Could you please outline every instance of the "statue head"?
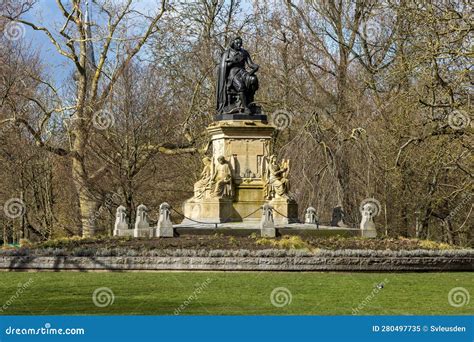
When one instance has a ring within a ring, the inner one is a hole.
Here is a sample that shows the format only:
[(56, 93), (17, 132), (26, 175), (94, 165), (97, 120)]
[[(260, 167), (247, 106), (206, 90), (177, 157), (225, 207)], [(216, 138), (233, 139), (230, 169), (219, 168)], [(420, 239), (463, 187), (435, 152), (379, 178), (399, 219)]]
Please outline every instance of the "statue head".
[(209, 165), (211, 161), (212, 160), (208, 157), (204, 157), (203, 159), (202, 157), (202, 161), (204, 165)]
[(219, 156), (217, 159), (217, 161), (221, 164), (225, 164), (226, 162), (226, 160), (224, 156)]
[(120, 218), (124, 216), (122, 215), (126, 215), (126, 208), (122, 205), (118, 207), (116, 213), (116, 217)]
[(376, 204), (369, 202), (362, 207), (362, 215), (371, 218), (375, 216), (376, 216), (377, 210)]
[(269, 158), (269, 160), (271, 164), (275, 164), (277, 163), (277, 159), (276, 155), (271, 155)]
[(239, 35), (232, 40), (231, 45), (232, 48), (238, 50), (242, 48), (243, 42), (241, 37)]

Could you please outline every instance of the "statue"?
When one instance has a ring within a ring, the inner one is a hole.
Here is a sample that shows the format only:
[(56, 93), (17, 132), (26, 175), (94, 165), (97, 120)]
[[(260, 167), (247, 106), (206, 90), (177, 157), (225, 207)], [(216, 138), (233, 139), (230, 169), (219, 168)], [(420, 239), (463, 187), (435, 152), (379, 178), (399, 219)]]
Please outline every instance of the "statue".
[(214, 197), (225, 198), (225, 197), (229, 198), (233, 198), (232, 179), (232, 175), (231, 170), (227, 161), (224, 156), (218, 156), (218, 163), (215, 168), (212, 178), (213, 184), (214, 185), (212, 194)]
[(223, 54), (218, 68), (217, 83), (217, 112), (220, 114), (241, 113), (243, 111), (244, 114), (254, 114), (260, 109), (253, 104), (255, 91), (258, 90), (258, 79), (255, 74), (260, 66), (253, 62), (248, 52), (242, 48), (242, 39), (238, 36), (232, 42), (229, 48)]
[(203, 157), (202, 161), (204, 165), (203, 171), (201, 173), (201, 178), (194, 185), (194, 198), (199, 199), (203, 198), (206, 190), (211, 188), (210, 187), (211, 177), (212, 176), (211, 167), (211, 159), (208, 157)]
[(377, 232), (375, 226), (373, 218), (378, 215), (379, 207), (373, 202), (366, 202), (360, 210), (362, 215), (362, 219), (360, 223), (360, 227), (362, 235), (362, 237), (373, 238), (377, 236)]
[(365, 204), (362, 208), (361, 212), (362, 218), (360, 225), (360, 229), (373, 230), (375, 230), (375, 224), (373, 220), (373, 218), (377, 212), (377, 208), (374, 203), (369, 202)]
[(289, 160), (283, 160), (279, 165), (275, 155), (271, 155), (268, 162), (265, 180), (265, 185), (264, 190), (266, 199), (279, 198), (283, 198), (290, 199), (289, 192), (289, 181), (288, 177), (289, 169)]
[(317, 225), (319, 220), (317, 214), (316, 209), (312, 207), (310, 207), (306, 209), (305, 219), (305, 223), (308, 224), (315, 224)]
[(142, 204), (137, 207), (136, 215), (135, 228), (136, 229), (142, 229), (149, 228), (148, 215), (148, 208), (144, 205)]
[(114, 230), (127, 229), (128, 229), (128, 221), (127, 217), (126, 208), (122, 205), (118, 207), (116, 211), (116, 219), (114, 227)]
[(155, 236), (160, 237), (173, 237), (174, 235), (173, 225), (171, 219), (171, 206), (167, 203), (165, 202), (160, 205), (160, 212)]

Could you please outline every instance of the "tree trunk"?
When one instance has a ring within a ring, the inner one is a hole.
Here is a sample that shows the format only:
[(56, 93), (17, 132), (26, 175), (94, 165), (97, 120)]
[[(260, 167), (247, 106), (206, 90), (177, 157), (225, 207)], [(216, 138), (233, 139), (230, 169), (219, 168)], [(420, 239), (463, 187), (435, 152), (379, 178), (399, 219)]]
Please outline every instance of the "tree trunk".
[(79, 200), (79, 205), (80, 219), (82, 227), (82, 237), (91, 237), (95, 235), (96, 227), (96, 223), (93, 216), (98, 206), (98, 202), (93, 194), (93, 190), (85, 170), (84, 161), (84, 155), (86, 142), (84, 137), (86, 136), (84, 124), (80, 124), (75, 131), (75, 135), (74, 148), (75, 154), (73, 158), (72, 169), (72, 173)]
[(96, 227), (96, 220), (94, 219), (94, 215), (97, 210), (98, 206), (98, 202), (91, 196), (90, 191), (84, 187), (78, 188), (79, 201), (79, 205), (82, 228), (82, 237), (92, 237), (95, 235)]

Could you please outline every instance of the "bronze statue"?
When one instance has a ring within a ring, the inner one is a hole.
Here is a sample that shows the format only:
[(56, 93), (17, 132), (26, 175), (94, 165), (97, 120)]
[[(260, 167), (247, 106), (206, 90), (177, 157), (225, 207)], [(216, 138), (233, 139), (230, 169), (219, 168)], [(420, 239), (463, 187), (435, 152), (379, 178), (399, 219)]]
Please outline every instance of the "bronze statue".
[(258, 90), (258, 79), (255, 73), (259, 69), (259, 65), (255, 64), (246, 50), (242, 48), (242, 39), (237, 36), (232, 42), (229, 48), (223, 54), (218, 68), (217, 87), (217, 110), (218, 114), (231, 114), (235, 113), (256, 114), (260, 108), (253, 103), (256, 90)]

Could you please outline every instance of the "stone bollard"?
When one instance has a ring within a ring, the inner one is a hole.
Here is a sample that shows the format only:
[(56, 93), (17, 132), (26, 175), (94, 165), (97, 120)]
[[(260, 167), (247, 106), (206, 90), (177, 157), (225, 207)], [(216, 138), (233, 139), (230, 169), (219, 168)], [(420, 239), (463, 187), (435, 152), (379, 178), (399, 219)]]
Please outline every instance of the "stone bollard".
[(129, 229), (127, 216), (126, 209), (124, 206), (119, 206), (116, 211), (116, 217), (113, 234), (115, 236), (132, 236), (133, 234), (133, 230)]
[(305, 216), (305, 224), (311, 224), (318, 225), (318, 219), (315, 208), (311, 207), (310, 207), (308, 208), (307, 208)]
[(376, 214), (377, 212), (377, 208), (374, 203), (369, 202), (369, 203), (364, 204), (361, 210), (362, 217), (360, 225), (361, 233), (361, 237), (375, 238), (377, 234), (375, 227), (375, 222), (374, 224), (373, 218)]
[(261, 232), (261, 236), (264, 237), (275, 237), (276, 233), (273, 215), (273, 209), (271, 205), (267, 203), (265, 203), (262, 207), (262, 218), (260, 224)]
[(172, 237), (174, 236), (174, 232), (173, 225), (171, 219), (171, 206), (167, 203), (165, 202), (160, 205), (160, 212), (159, 219), (157, 224), (156, 233), (156, 237)]
[(148, 221), (148, 210), (146, 206), (142, 204), (137, 207), (135, 226), (133, 237), (150, 237), (152, 234), (152, 230), (154, 229), (151, 229)]

